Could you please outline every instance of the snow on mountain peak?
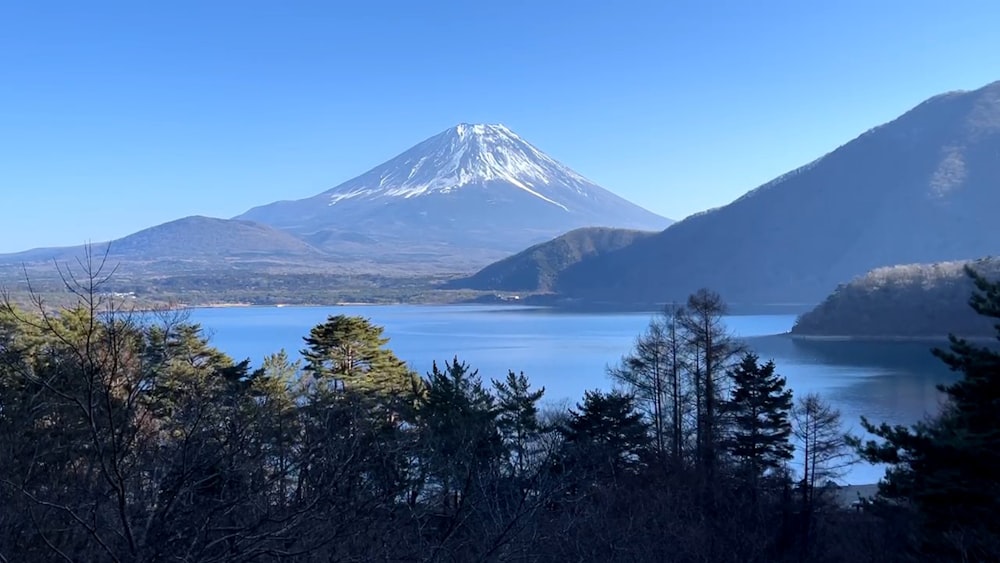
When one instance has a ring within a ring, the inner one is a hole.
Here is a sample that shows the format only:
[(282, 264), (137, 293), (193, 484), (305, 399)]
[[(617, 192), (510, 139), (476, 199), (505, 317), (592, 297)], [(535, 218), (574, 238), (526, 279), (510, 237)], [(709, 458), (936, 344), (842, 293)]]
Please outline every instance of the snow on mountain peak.
[(481, 136), (488, 133), (501, 134), (517, 137), (516, 135), (505, 126), (501, 124), (475, 124), (461, 123), (454, 128), (457, 135), (462, 139), (467, 135), (477, 135)]
[(494, 183), (508, 184), (567, 211), (567, 190), (576, 197), (587, 196), (596, 186), (590, 181), (543, 153), (502, 124), (474, 124), (462, 123), (422, 142), (402, 154), (356, 178), (325, 193), (330, 206), (349, 199), (372, 199), (380, 197), (413, 197), (446, 193), (469, 186), (483, 186)]

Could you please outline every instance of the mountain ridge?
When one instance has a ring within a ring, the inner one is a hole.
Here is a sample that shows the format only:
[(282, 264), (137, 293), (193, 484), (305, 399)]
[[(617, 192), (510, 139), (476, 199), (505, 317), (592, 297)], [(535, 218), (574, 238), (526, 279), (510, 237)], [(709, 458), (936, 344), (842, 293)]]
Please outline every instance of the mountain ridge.
[[(197, 270), (225, 272), (235, 268), (246, 273), (255, 269), (271, 273), (325, 272), (348, 276), (357, 274), (403, 278), (467, 274), (534, 243), (544, 241), (580, 226), (638, 223), (663, 227), (670, 222), (605, 190), (545, 154), (503, 125), (460, 124), (429, 138), (355, 178), (307, 199), (279, 201), (255, 208), (232, 219), (191, 216), (157, 225), (111, 241), (109, 257), (132, 275), (170, 275), (179, 271), (189, 275)], [(73, 261), (86, 253), (82, 246), (33, 249), (0, 257), (4, 270), (13, 273), (11, 265), (23, 263), (41, 264), (40, 273), (54, 261)], [(95, 251), (110, 243), (97, 243)]]
[[(101, 253), (106, 247), (109, 258), (139, 261), (153, 261), (171, 259), (202, 260), (214, 257), (235, 258), (253, 256), (273, 257), (278, 256), (313, 258), (321, 257), (323, 253), (306, 242), (283, 231), (261, 224), (248, 221), (215, 218), (199, 215), (192, 215), (150, 227), (114, 240), (90, 244)], [(82, 246), (37, 248), (10, 254), (0, 255), (0, 262), (19, 262), (32, 263), (75, 258), (81, 256)]]
[(988, 210), (1000, 207), (1000, 190), (995, 189), (1000, 173), (1000, 83), (995, 82), (973, 91), (951, 93), (930, 98), (891, 121), (870, 129), (827, 154), (762, 185), (722, 207), (692, 215), (652, 237), (641, 239), (630, 246), (577, 263), (560, 275), (555, 287), (560, 294), (580, 299), (629, 300), (653, 303), (679, 299), (702, 286), (717, 289), (732, 303), (818, 302), (842, 281), (883, 265), (969, 259), (997, 252), (986, 236), (992, 222)]
[(652, 236), (655, 232), (599, 227), (588, 227), (574, 230), (553, 239), (533, 246), (521, 252), (489, 265), (470, 276), (452, 281), (448, 287), (482, 290), (548, 292), (554, 289), (553, 285), (560, 272), (586, 258), (622, 248), (641, 238)]

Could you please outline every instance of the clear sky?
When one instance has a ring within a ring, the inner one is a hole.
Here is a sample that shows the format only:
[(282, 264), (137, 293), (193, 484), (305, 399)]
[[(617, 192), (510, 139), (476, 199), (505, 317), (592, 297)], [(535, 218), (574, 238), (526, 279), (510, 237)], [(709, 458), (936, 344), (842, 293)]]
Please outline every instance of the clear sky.
[(676, 218), (726, 203), (762, 183), (827, 152), (939, 92), (976, 88), (1000, 78), (1000, 1), (842, 0), (634, 1), (576, 0), (284, 2), (232, 1), (107, 2), (34, 0), (0, 5), (0, 252), (113, 239), (152, 225), (193, 214), (230, 217), (256, 205), (314, 195), (371, 168), (416, 143), (460, 122), (502, 122), (536, 146), (603, 186), (660, 214)]

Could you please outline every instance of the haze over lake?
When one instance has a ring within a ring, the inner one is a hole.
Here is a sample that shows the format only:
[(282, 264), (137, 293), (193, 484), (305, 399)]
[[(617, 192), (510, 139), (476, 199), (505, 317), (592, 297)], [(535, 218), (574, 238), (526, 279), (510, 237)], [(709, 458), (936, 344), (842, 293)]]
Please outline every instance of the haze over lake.
[[(503, 378), (508, 369), (526, 372), (535, 387), (546, 387), (546, 403), (574, 405), (588, 389), (612, 387), (604, 369), (630, 350), (636, 336), (644, 330), (653, 313), (566, 313), (545, 309), (505, 306), (342, 306), (338, 307), (265, 307), (192, 309), (190, 320), (202, 324), (214, 345), (239, 360), (247, 357), (257, 366), (265, 355), (284, 348), (295, 358), (309, 330), (332, 314), (360, 315), (385, 328), (390, 348), (420, 374), (428, 372), (433, 360), (441, 363), (456, 356), (478, 370), (484, 380)], [(857, 420), (863, 415), (874, 421), (908, 424), (936, 411), (940, 397), (934, 386), (955, 378), (930, 352), (931, 344), (910, 342), (823, 342), (794, 340), (783, 335), (795, 323), (794, 315), (728, 316), (725, 321), (733, 334), (745, 339), (763, 360), (773, 359), (797, 396), (816, 391), (842, 411), (845, 429), (861, 430)], [(851, 483), (877, 482), (883, 470), (858, 464), (844, 480)]]

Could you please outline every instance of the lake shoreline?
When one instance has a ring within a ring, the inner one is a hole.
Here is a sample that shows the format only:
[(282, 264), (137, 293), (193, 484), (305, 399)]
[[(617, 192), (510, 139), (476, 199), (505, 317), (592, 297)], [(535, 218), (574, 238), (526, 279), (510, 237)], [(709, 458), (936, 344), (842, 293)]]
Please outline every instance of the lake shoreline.
[[(814, 342), (855, 342), (876, 343), (905, 342), (914, 343), (931, 343), (948, 344), (950, 339), (946, 336), (891, 335), (829, 335), (797, 334), (793, 332), (787, 332), (782, 335), (794, 340)], [(962, 336), (966, 341), (982, 343), (995, 340), (995, 337), (987, 336)]]
[[(290, 302), (284, 303), (222, 302), (212, 303), (189, 303), (175, 304), (170, 308), (187, 310), (194, 309), (254, 308), (305, 308), (350, 307), (436, 307), (440, 306), (459, 307), (495, 307), (513, 310), (532, 309), (546, 310), (564, 314), (634, 314), (639, 313), (655, 315), (664, 311), (664, 304), (592, 302), (549, 302), (530, 299), (516, 299), (482, 300), (477, 299), (442, 302), (421, 300), (407, 301), (346, 301), (307, 303)], [(733, 305), (727, 314), (735, 316), (783, 315), (792, 314), (797, 315), (804, 307), (799, 304), (766, 304), (764, 305)]]

